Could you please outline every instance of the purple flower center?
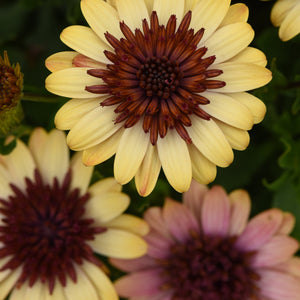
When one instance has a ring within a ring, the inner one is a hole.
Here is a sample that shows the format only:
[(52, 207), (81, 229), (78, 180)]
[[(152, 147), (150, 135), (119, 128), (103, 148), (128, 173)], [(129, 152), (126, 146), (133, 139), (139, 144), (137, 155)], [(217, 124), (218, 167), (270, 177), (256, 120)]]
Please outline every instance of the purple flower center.
[(89, 198), (89, 194), (80, 195), (79, 188), (71, 189), (71, 170), (67, 173), (62, 183), (58, 182), (57, 178), (54, 178), (52, 186), (43, 182), (42, 177), (37, 169), (33, 180), (25, 178), (26, 186), (24, 191), (11, 183), (10, 185), (13, 192), (7, 199), (0, 198), (0, 213), (2, 221), (0, 228), (0, 259), (11, 256), (9, 260), (0, 270), (1, 271), (8, 269), (13, 270), (21, 266), (22, 272), (16, 285), (22, 285), (27, 279), (31, 287), (39, 279), (44, 283), (48, 284), (50, 293), (52, 294), (56, 279), (65, 287), (67, 275), (76, 283), (77, 278), (74, 264), (82, 264), (84, 259), (90, 261), (100, 266), (101, 262), (94, 256), (92, 248), (85, 242), (94, 239), (94, 235), (104, 232), (106, 228), (92, 226), (93, 219), (84, 218), (84, 207)]
[(114, 123), (123, 123), (125, 128), (133, 127), (141, 118), (143, 123), (143, 129), (145, 133), (150, 132), (150, 142), (155, 145), (159, 136), (163, 138), (169, 129), (176, 129), (181, 138), (188, 143), (193, 143), (185, 127), (192, 126), (189, 115), (193, 114), (208, 121), (211, 116), (198, 106), (210, 103), (208, 99), (199, 94), (208, 89), (216, 89), (225, 86), (225, 81), (211, 79), (222, 74), (222, 70), (214, 69), (208, 69), (215, 60), (215, 56), (203, 57), (207, 51), (206, 47), (197, 47), (204, 34), (203, 28), (194, 33), (194, 29), (189, 29), (192, 15), (191, 11), (187, 12), (176, 31), (176, 15), (170, 16), (166, 26), (159, 24), (157, 13), (153, 11), (150, 17), (150, 25), (145, 18), (142, 23), (143, 33), (139, 28), (133, 32), (124, 22), (120, 22), (120, 28), (125, 37), (119, 40), (107, 32), (105, 36), (115, 52), (105, 51), (105, 55), (113, 63), (107, 65), (107, 69), (92, 69), (87, 71), (89, 75), (103, 79), (104, 84), (87, 86), (86, 90), (92, 93), (112, 95), (100, 103), (104, 106), (118, 105), (115, 111), (117, 115)]
[(199, 236), (195, 234), (192, 239), (184, 244), (177, 244), (171, 247), (171, 253), (168, 259), (161, 262), (164, 268), (165, 285), (161, 287), (164, 289), (170, 288), (174, 290), (172, 300), (234, 300), (257, 299), (257, 295), (258, 289), (255, 282), (260, 278), (251, 267), (251, 260), (255, 252), (244, 252), (236, 248), (234, 244), (237, 239), (234, 237), (226, 238), (214, 236)]

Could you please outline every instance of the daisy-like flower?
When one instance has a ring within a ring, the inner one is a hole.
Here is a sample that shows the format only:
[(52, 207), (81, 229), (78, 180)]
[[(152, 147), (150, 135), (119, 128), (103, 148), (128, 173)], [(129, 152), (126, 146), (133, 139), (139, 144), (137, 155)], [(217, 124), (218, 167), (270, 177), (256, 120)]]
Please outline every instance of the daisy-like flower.
[(121, 186), (112, 178), (101, 180), (88, 187), (94, 167), (86, 167), (82, 165), (80, 153), (75, 154), (70, 161), (64, 133), (55, 129), (48, 134), (43, 129), (39, 128), (34, 130), (30, 138), (28, 147), (18, 139), (16, 148), (7, 156), (0, 156), (0, 300), (4, 300), (10, 292), (9, 300), (48, 300), (109, 300), (118, 299), (117, 293), (107, 275), (105, 266), (93, 253), (120, 258), (136, 258), (146, 253), (146, 244), (140, 235), (147, 234), (148, 226), (142, 219), (129, 215), (123, 214), (129, 203), (129, 197), (121, 192)]
[(52, 73), (46, 80), (46, 88), (56, 94), (73, 98), (58, 111), (55, 120), (57, 128), (68, 131), (67, 142), (70, 148), (77, 151), (83, 151), (83, 162), (87, 165), (97, 165), (115, 154), (114, 175), (119, 184), (127, 184), (134, 176), (138, 192), (145, 197), (153, 190), (162, 167), (169, 182), (177, 191), (182, 192), (188, 189), (193, 178), (202, 183), (212, 182), (216, 175), (216, 166), (226, 167), (233, 161), (233, 149), (244, 150), (249, 142), (248, 130), (263, 119), (266, 106), (258, 99), (245, 91), (265, 85), (271, 78), (271, 72), (265, 68), (266, 60), (263, 52), (248, 46), (255, 35), (251, 27), (247, 24), (248, 8), (242, 4), (230, 5), (230, 0), (118, 0), (106, 2), (102, 0), (81, 0), (81, 10), (90, 27), (80, 26), (70, 26), (61, 33), (61, 40), (75, 51), (57, 53), (46, 59), (46, 65)]
[(274, 26), (279, 27), (279, 36), (281, 40), (286, 41), (291, 39), (300, 33), (300, 4), (299, 0), (278, 0), (273, 7), (271, 13), (271, 20)]
[(117, 291), (121, 296), (137, 300), (181, 300), (185, 299), (194, 300), (244, 300), (248, 299), (281, 300), (295, 300), (300, 299), (300, 259), (293, 256), (299, 247), (298, 242), (294, 239), (288, 236), (294, 225), (294, 217), (289, 213), (284, 213), (278, 209), (271, 209), (261, 213), (248, 221), (250, 206), (250, 199), (248, 193), (243, 190), (236, 190), (228, 195), (221, 186), (215, 186), (210, 189), (193, 181), (190, 190), (183, 195), (183, 204), (167, 199), (163, 207), (152, 207), (145, 212), (145, 219), (150, 226), (150, 232), (145, 238), (148, 243), (148, 254), (140, 258), (126, 261), (112, 258), (112, 263), (129, 274), (117, 280), (115, 284)]

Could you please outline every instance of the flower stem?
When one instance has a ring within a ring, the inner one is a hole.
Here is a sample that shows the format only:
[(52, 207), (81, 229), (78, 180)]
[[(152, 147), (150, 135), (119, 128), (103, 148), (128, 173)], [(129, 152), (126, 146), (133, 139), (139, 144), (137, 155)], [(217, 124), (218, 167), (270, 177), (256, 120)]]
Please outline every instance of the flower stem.
[(52, 103), (62, 102), (64, 99), (63, 97), (55, 96), (47, 96), (31, 93), (24, 93), (22, 100), (35, 102)]

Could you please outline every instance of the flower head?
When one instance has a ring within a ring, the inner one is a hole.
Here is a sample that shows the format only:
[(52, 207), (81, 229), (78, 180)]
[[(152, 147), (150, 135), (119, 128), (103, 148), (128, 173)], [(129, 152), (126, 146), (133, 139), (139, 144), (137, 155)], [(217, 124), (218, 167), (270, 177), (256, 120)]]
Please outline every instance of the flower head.
[(258, 50), (248, 46), (254, 36), (251, 26), (247, 24), (248, 10), (244, 4), (230, 5), (230, 0), (173, 1), (169, 0), (119, 0), (106, 2), (101, 0), (81, 0), (81, 9), (90, 27), (80, 26), (70, 26), (61, 33), (61, 40), (75, 51), (57, 53), (47, 59), (46, 65), (52, 73), (46, 80), (46, 88), (53, 93), (73, 98), (58, 111), (54, 122), (59, 129), (70, 131), (66, 140), (70, 148), (77, 151), (83, 150), (83, 160), (86, 165), (97, 165), (115, 154), (114, 173), (117, 181), (124, 185), (134, 177), (140, 195), (146, 196), (153, 190), (162, 166), (169, 183), (181, 193), (189, 188), (192, 177), (203, 183), (211, 182), (216, 177), (216, 166), (226, 167), (233, 161), (233, 149), (244, 150), (249, 142), (248, 130), (263, 119), (266, 107), (259, 99), (245, 92), (264, 85), (271, 80), (271, 72), (265, 68), (266, 62), (264, 54)]
[(0, 156), (0, 300), (4, 300), (11, 290), (11, 299), (34, 299), (96, 299), (107, 300), (118, 299), (115, 289), (105, 273), (106, 268), (99, 258), (95, 257), (94, 252), (107, 256), (122, 258), (136, 258), (146, 253), (146, 244), (139, 236), (146, 233), (148, 228), (145, 222), (134, 216), (122, 214), (129, 204), (129, 197), (121, 192), (121, 186), (112, 178), (99, 181), (88, 187), (94, 168), (82, 166), (80, 153), (75, 154), (70, 161), (64, 134), (56, 129), (47, 134), (43, 129), (39, 128), (33, 131), (29, 141), (29, 148), (18, 139), (16, 148), (7, 156)]
[(245, 190), (237, 190), (227, 195), (221, 186), (215, 186), (210, 189), (193, 181), (190, 190), (183, 195), (183, 204), (167, 199), (163, 207), (152, 207), (147, 210), (144, 217), (150, 226), (150, 233), (144, 237), (148, 243), (148, 250), (147, 255), (137, 259), (127, 261), (116, 259), (110, 260), (114, 265), (125, 271), (131, 273), (115, 281), (116, 288), (120, 295), (131, 299), (202, 300), (242, 300), (246, 299), (291, 300), (300, 299), (300, 259), (292, 256), (299, 249), (298, 241), (288, 236), (294, 225), (294, 217), (277, 209), (271, 209), (261, 213), (248, 221), (250, 209), (250, 198)]
[(23, 75), (20, 71), (20, 66), (18, 62), (16, 65), (11, 65), (6, 51), (5, 50), (3, 57), (0, 54), (0, 135), (6, 136), (15, 126), (19, 124), (23, 117), (23, 113), (22, 108), (20, 102), (22, 96), (23, 82)]

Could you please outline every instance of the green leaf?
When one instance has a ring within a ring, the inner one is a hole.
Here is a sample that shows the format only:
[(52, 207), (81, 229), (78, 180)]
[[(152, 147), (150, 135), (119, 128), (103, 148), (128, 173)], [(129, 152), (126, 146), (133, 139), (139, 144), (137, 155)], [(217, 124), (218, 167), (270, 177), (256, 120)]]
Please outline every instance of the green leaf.
[(5, 155), (9, 154), (16, 146), (16, 139), (13, 139), (10, 143), (6, 144), (6, 138), (0, 138), (0, 154)]

